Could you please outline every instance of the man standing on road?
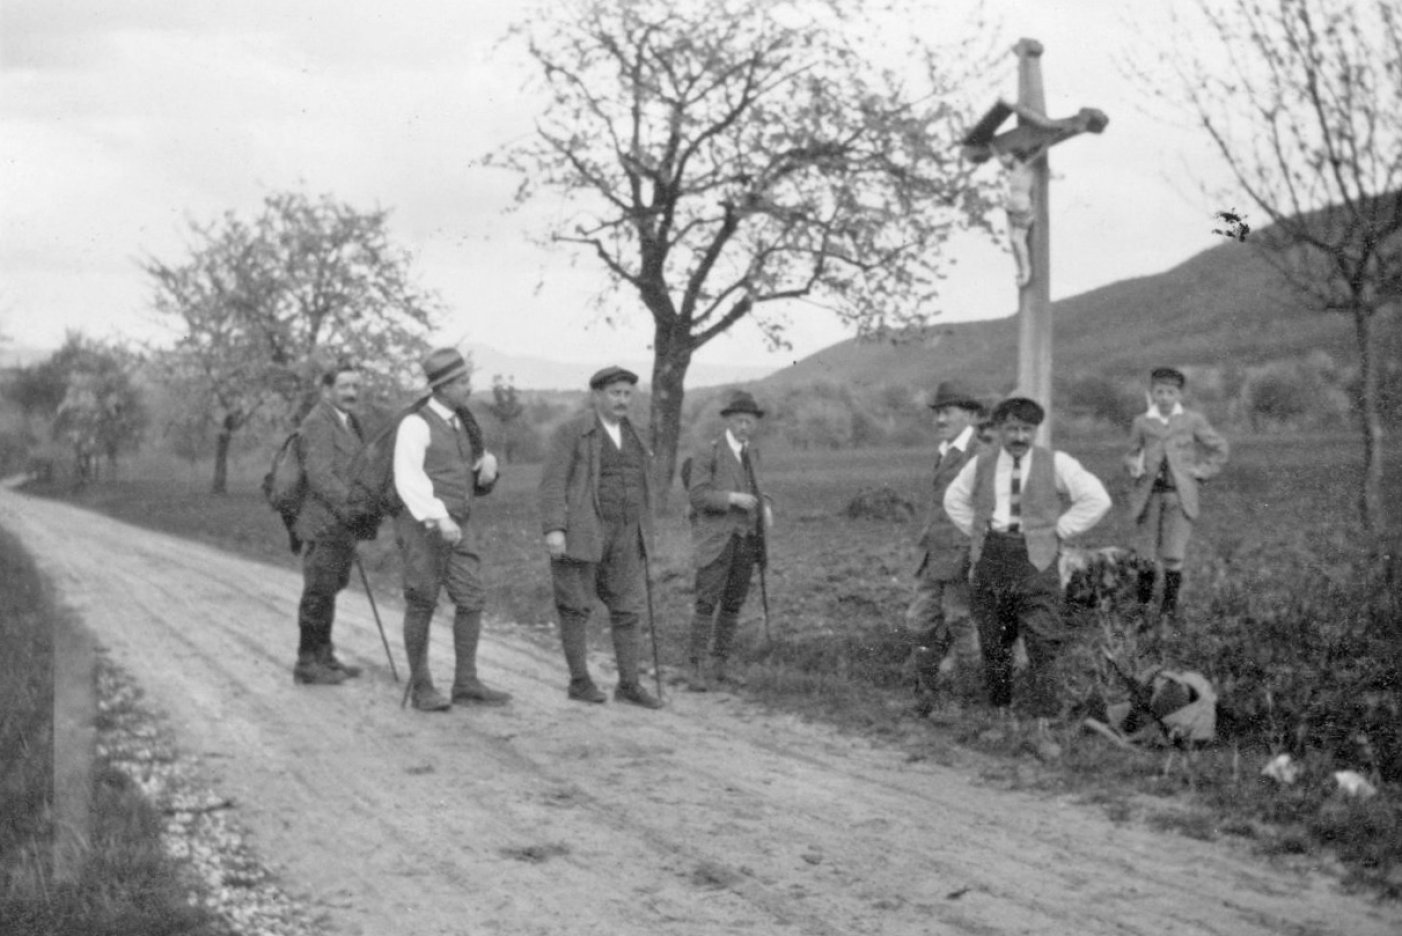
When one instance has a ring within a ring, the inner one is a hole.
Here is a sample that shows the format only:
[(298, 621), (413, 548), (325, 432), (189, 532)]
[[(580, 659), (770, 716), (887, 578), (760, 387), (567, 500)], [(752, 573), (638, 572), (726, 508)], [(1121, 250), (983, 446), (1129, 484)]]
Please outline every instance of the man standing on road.
[[(410, 694), (415, 710), (446, 711), (453, 702), (505, 704), (511, 695), (485, 686), (477, 675), (476, 657), (481, 631), (484, 596), (475, 528), (468, 523), (474, 497), (489, 493), (497, 477), (497, 459), (486, 451), (467, 403), (471, 393), (470, 372), (463, 357), (451, 347), (429, 353), (423, 365), (431, 395), (421, 408), (403, 418), (396, 431), (393, 458), (394, 489), (405, 506), (395, 519), (395, 533), (402, 555), (405, 602), (404, 641), (410, 668)], [(445, 587), (455, 607), (454, 623), (455, 677), (449, 698), (434, 688), (428, 665), (430, 625), (440, 591)]]
[[(986, 681), (991, 704), (1001, 710), (1010, 706), (1012, 697), (1012, 647), (1019, 635), (1027, 647), (1032, 688), (1028, 714), (1052, 717), (1060, 712), (1051, 667), (1067, 635), (1060, 615), (1061, 591), (1057, 560), (1061, 543), (1092, 528), (1108, 511), (1112, 503), (1102, 483), (1070, 455), (1033, 445), (1033, 438), (1045, 415), (1041, 405), (1030, 399), (1015, 396), (999, 403), (992, 413), (1000, 443), (998, 449), (980, 454), (960, 471), (945, 493), (944, 506), (952, 522), (971, 538), (970, 559), (973, 567), (971, 601), (984, 659)], [(1070, 499), (1070, 506), (1063, 513), (1060, 496)]]
[(352, 411), (358, 400), (361, 376), (355, 365), (342, 361), (321, 376), (321, 399), (300, 423), (298, 444), (307, 490), (294, 524), (295, 535), (303, 541), (303, 591), (298, 610), (300, 637), (297, 663), (293, 669), (294, 683), (312, 685), (334, 685), (361, 674), (361, 668), (342, 663), (333, 652), (332, 632), (337, 594), (348, 585), (357, 539), (347, 525), (349, 464), (364, 440), (361, 429)]
[(726, 668), (738, 624), (738, 617), (748, 593), (755, 565), (766, 561), (764, 532), (772, 525), (771, 503), (760, 487), (760, 454), (751, 441), (758, 422), (765, 415), (751, 394), (738, 390), (720, 412), (727, 422), (726, 432), (692, 455), (688, 485), (696, 575), (694, 615), (690, 629), (689, 654), (691, 668), (688, 685), (692, 691), (708, 691), (734, 682)]
[(934, 469), (930, 510), (918, 542), (921, 555), (914, 598), (906, 613), (907, 621), (920, 644), (914, 653), (918, 715), (929, 715), (936, 703), (941, 677), (947, 678), (957, 662), (972, 670), (979, 647), (971, 618), (969, 583), (969, 537), (948, 518), (943, 506), (945, 492), (951, 482), (978, 453), (977, 426), (985, 413), (981, 401), (952, 381), (939, 383), (928, 405), (932, 409), (939, 447)]
[(587, 668), (587, 625), (596, 595), (608, 609), (618, 673), (614, 698), (647, 708), (660, 708), (663, 703), (644, 688), (639, 678), (640, 620), (645, 601), (645, 552), (652, 543), (650, 480), (652, 457), (627, 417), (638, 375), (613, 365), (597, 372), (590, 380), (591, 410), (561, 426), (552, 439), (538, 490), (545, 545), (550, 558), (555, 604), (559, 615), (562, 646), (570, 674), (568, 699), (602, 704), (607, 698), (594, 683)]

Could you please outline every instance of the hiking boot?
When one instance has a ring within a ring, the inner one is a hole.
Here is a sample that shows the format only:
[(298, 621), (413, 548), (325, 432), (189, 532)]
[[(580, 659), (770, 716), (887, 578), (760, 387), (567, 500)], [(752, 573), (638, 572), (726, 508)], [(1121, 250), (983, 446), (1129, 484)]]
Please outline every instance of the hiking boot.
[(510, 693), (489, 688), (478, 680), (461, 686), (454, 685), (451, 695), (451, 701), (455, 703), (463, 702), (490, 705), (503, 705), (510, 701), (511, 697)]
[(445, 711), (451, 708), (451, 701), (431, 686), (413, 690), (411, 697), (411, 703), (414, 709), (427, 712)]
[(569, 699), (589, 703), (603, 703), (607, 701), (607, 697), (591, 680), (587, 679), (574, 679), (570, 682), (567, 694)]
[(344, 663), (335, 656), (333, 648), (328, 644), (320, 650), (318, 656), (320, 661), (324, 666), (342, 673), (347, 678), (359, 677), (363, 671), (361, 667)]
[(614, 697), (615, 701), (623, 701), (649, 709), (659, 709), (663, 707), (664, 703), (650, 693), (639, 683), (619, 683), (615, 690)]
[(345, 681), (347, 677), (344, 673), (329, 667), (323, 662), (310, 654), (299, 655), (298, 661), (293, 670), (294, 683), (304, 685), (337, 685)]

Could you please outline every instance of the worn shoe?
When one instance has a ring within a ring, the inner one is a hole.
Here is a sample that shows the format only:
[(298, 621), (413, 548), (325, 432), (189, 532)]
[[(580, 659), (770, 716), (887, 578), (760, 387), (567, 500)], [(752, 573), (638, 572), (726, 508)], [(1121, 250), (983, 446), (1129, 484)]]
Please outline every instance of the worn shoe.
[(411, 695), (411, 703), (414, 709), (427, 712), (445, 711), (451, 708), (451, 701), (431, 686), (426, 688), (413, 691)]
[(342, 673), (348, 678), (360, 677), (363, 671), (361, 667), (344, 663), (336, 657), (333, 648), (329, 645), (321, 649), (319, 656), (320, 661), (324, 666)]
[(664, 703), (650, 693), (639, 683), (619, 683), (615, 690), (614, 697), (615, 701), (623, 701), (649, 709), (659, 709), (663, 707)]
[(607, 696), (590, 680), (585, 679), (581, 680), (572, 680), (569, 686), (567, 694), (569, 699), (589, 703), (603, 703), (607, 702)]
[(710, 692), (713, 688), (711, 674), (706, 665), (701, 663), (693, 663), (689, 671), (686, 682), (686, 689), (691, 692)]
[(304, 685), (336, 685), (344, 682), (347, 677), (344, 673), (326, 666), (322, 661), (312, 656), (300, 656), (293, 670), (294, 683)]
[(487, 687), (478, 680), (462, 686), (454, 685), (451, 694), (451, 701), (455, 703), (473, 703), (489, 705), (503, 705), (510, 701), (512, 695), (506, 692), (492, 689)]

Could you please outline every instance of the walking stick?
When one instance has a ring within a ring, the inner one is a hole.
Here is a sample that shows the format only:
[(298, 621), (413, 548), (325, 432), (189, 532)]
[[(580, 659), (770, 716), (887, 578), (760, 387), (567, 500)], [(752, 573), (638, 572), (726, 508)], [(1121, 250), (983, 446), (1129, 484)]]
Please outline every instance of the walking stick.
[(640, 529), (639, 534), (642, 547), (649, 627), (651, 637), (655, 682), (659, 700), (663, 698), (661, 671), (655, 620), (649, 558), (645, 542), (642, 541), (642, 534)]
[(358, 554), (354, 554), (354, 561), (371, 607), (384, 647), (394, 680), (398, 683), (399, 679), (389, 645), (365, 570)]

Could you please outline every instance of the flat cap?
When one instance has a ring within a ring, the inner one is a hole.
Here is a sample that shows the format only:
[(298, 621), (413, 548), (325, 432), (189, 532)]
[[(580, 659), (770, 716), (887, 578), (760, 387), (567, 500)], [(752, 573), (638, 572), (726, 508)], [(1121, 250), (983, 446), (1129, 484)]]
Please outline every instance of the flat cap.
[(1033, 426), (1039, 426), (1045, 418), (1045, 409), (1034, 400), (1024, 397), (1010, 397), (1002, 401), (995, 406), (991, 415), (992, 422), (996, 425), (1001, 425), (1011, 418)]
[(1150, 383), (1171, 383), (1182, 389), (1186, 382), (1186, 378), (1182, 371), (1168, 366), (1161, 366), (1153, 369), (1150, 374)]
[(636, 385), (639, 379), (637, 374), (620, 366), (612, 365), (602, 369), (594, 374), (590, 379), (589, 386), (591, 390), (597, 390), (616, 382), (623, 381)]

